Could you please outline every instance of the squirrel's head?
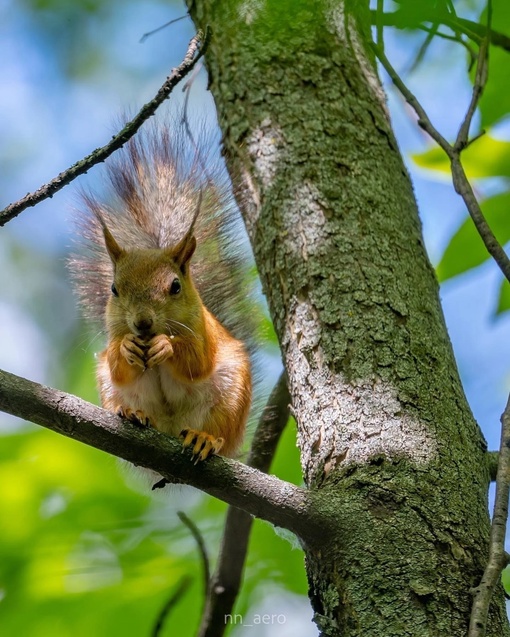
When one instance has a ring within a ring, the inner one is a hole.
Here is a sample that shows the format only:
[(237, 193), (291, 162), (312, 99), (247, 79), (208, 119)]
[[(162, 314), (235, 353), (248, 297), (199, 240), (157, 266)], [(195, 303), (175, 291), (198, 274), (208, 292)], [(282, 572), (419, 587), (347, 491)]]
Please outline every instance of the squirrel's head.
[(190, 262), (196, 247), (196, 241), (191, 228), (183, 239), (174, 247), (149, 249), (125, 249), (119, 245), (105, 224), (102, 223), (105, 245), (113, 265), (114, 276), (111, 288), (112, 293), (107, 306), (106, 315), (107, 326), (110, 333), (121, 336), (129, 331), (143, 339), (148, 339), (157, 334), (164, 333), (184, 336), (193, 332), (194, 325), (200, 314), (201, 302), (190, 274)]

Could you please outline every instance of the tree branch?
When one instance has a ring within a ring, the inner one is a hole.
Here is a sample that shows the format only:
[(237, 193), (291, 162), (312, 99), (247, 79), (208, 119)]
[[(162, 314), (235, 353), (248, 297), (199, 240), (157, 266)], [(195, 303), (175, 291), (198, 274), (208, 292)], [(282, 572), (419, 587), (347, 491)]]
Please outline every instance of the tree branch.
[(123, 129), (104, 146), (95, 150), (86, 157), (82, 159), (34, 192), (28, 194), (18, 201), (7, 206), (0, 214), (0, 228), (27, 208), (32, 207), (44, 200), (51, 197), (65, 186), (97, 164), (104, 161), (115, 151), (122, 147), (137, 131), (146, 120), (153, 116), (158, 107), (168, 98), (174, 88), (194, 67), (206, 50), (210, 39), (210, 30), (206, 29), (205, 35), (200, 31), (192, 38), (185, 56), (181, 64), (175, 68), (152, 100), (143, 106), (134, 119), (125, 125)]
[(510, 281), (510, 260), (495, 236), (485, 218), (464, 170), (461, 160), (462, 150), (469, 144), (468, 137), (471, 120), (475, 111), (487, 77), (486, 66), (486, 58), (489, 45), (481, 46), (478, 58), (478, 65), (471, 100), (454, 145), (450, 144), (433, 125), (425, 110), (415, 96), (404, 83), (380, 47), (374, 44), (373, 48), (382, 65), (395, 85), (407, 102), (417, 114), (419, 126), (429, 134), (450, 158), (453, 184), (456, 191), (462, 198), (481, 238), (488, 252), (494, 259), (505, 277)]
[(390, 62), (381, 48), (373, 44), (372, 47), (377, 57), (388, 74), (390, 78), (409, 105), (413, 108), (418, 117), (418, 125), (429, 134), (432, 139), (441, 147), (450, 158), (453, 148), (432, 123), (425, 110), (415, 96), (404, 83)]
[(321, 518), (313, 504), (314, 496), (312, 492), (263, 473), (240, 462), (220, 457), (214, 457), (197, 465), (192, 464), (188, 453), (183, 453), (182, 446), (177, 439), (159, 432), (152, 428), (144, 428), (128, 422), (109, 412), (69, 394), (44, 386), (0, 370), (0, 410), (36, 423), (63, 435), (124, 459), (136, 465), (154, 470), (172, 483), (188, 484), (262, 519), (293, 532), (306, 543), (313, 544), (318, 537), (323, 538), (329, 527), (327, 520)]
[(157, 620), (151, 633), (151, 637), (160, 637), (164, 623), (170, 613), (179, 602), (189, 588), (192, 582), (192, 578), (189, 576), (184, 576), (180, 581), (170, 597), (166, 602), (158, 615)]
[(508, 557), (505, 551), (505, 542), (508, 513), (508, 503), (510, 492), (510, 396), (501, 418), (502, 428), (496, 483), (496, 490), (493, 517), (492, 521), (489, 548), (489, 559), (480, 583), (474, 591), (474, 598), (469, 627), (468, 637), (484, 637), (486, 632), (488, 612), (491, 598), (501, 576), (501, 572), (507, 564)]
[(478, 54), (476, 71), (475, 75), (470, 103), (463, 121), (459, 129), (457, 137), (454, 146), (455, 153), (458, 158), (461, 151), (466, 148), (469, 142), (469, 133), (473, 117), (486, 84), (488, 75), (488, 59), (492, 18), (492, 1), (488, 0), (487, 35), (481, 42)]
[[(217, 567), (213, 576), (198, 635), (202, 637), (221, 637), (226, 629), (225, 616), (231, 614), (239, 591), (253, 518), (244, 511), (234, 507), (229, 507), (227, 514)], [(248, 465), (266, 473), (269, 468), (282, 432), (287, 422), (289, 415), (290, 396), (288, 391), (286, 374), (282, 373), (270, 396), (266, 407), (262, 415), (253, 439), (251, 450), (247, 461)]]
[[(210, 573), (210, 564), (204, 539), (196, 524), (182, 511), (178, 511), (177, 514), (182, 523), (187, 527), (196, 542), (202, 566), (203, 574), (203, 583), (204, 605), (206, 601), (209, 593)], [(158, 614), (151, 637), (159, 637), (170, 612), (186, 591), (191, 583), (192, 579), (188, 576), (181, 581), (177, 591), (173, 591), (170, 597)]]
[(197, 525), (188, 517), (184, 511), (178, 511), (177, 514), (182, 523), (186, 526), (192, 535), (197, 545), (198, 550), (202, 566), (203, 576), (202, 578), (203, 582), (203, 590), (204, 600), (206, 599), (209, 593), (210, 581), (210, 564), (205, 541)]

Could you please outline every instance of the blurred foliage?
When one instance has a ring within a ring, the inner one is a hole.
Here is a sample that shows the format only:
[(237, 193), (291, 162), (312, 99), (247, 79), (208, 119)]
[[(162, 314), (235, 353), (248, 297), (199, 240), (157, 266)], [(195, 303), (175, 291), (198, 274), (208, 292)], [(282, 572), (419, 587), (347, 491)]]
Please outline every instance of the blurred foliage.
[[(462, 163), (470, 180), (475, 179), (494, 177), (510, 178), (510, 142), (499, 140), (485, 134), (470, 145), (462, 154)], [(437, 171), (446, 175), (450, 175), (450, 163), (445, 153), (438, 147), (433, 147), (422, 153), (413, 155), (413, 159), (417, 165), (426, 169)]]
[[(437, 267), (438, 278), (441, 282), (462, 273), (481, 264), (490, 258), (490, 257), (470, 217), (468, 217), (457, 230), (451, 239)], [(509, 221), (510, 201), (510, 193), (506, 192), (486, 199), (481, 203), (481, 210), (499, 242), (504, 246), (510, 239), (510, 225)]]
[[(476, 187), (477, 180), (490, 180), (493, 188), (495, 183), (499, 192), (491, 196), (478, 196), (485, 217), (499, 242), (505, 247), (510, 240), (510, 193), (508, 182), (510, 175), (510, 141), (498, 139), (498, 128), (491, 134), (495, 126), (508, 125), (508, 117), (510, 110), (510, 85), (507, 80), (510, 61), (510, 49), (491, 43), (489, 55), (489, 69), (488, 80), (479, 103), (479, 129), (470, 131), (472, 136), (481, 135), (462, 154), (462, 162), (468, 177)], [(437, 267), (438, 279), (443, 281), (470, 271), (489, 260), (489, 255), (466, 211), (466, 217), (452, 236)], [(429, 149), (412, 157), (418, 166), (439, 174), (441, 179), (450, 174), (450, 163), (444, 151), (432, 144)], [(510, 3), (506, 0), (493, 0), (491, 28), (496, 32), (508, 38), (507, 47), (510, 42)], [(501, 275), (500, 292), (494, 312), (498, 315), (510, 309), (510, 286)], [(481, 25), (487, 25), (487, 11), (485, 6), (478, 20)], [(473, 83), (475, 72), (474, 67), (469, 75)], [(470, 34), (466, 31), (468, 39)]]

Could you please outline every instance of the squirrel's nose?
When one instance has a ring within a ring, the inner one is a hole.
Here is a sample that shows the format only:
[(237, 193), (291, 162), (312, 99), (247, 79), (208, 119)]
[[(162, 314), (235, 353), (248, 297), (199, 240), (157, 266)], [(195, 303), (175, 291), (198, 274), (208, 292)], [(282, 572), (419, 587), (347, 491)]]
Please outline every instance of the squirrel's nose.
[(138, 319), (134, 323), (134, 327), (140, 334), (147, 333), (150, 331), (153, 325), (153, 319), (149, 317), (143, 317)]

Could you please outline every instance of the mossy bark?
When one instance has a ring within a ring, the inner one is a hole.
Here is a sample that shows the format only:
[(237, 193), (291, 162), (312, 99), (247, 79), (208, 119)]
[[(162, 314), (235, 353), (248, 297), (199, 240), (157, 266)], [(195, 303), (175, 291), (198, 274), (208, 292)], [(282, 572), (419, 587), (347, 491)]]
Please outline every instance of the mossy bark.
[[(465, 400), (440, 308), (436, 278), (425, 253), (414, 195), (392, 132), (374, 62), (368, 51), (368, 2), (320, 2), (276, 0), (226, 1), (194, 0), (189, 7), (198, 26), (211, 25), (214, 34), (207, 57), (211, 91), (215, 97), (228, 166), (232, 174), (287, 367), (305, 479), (328, 518), (336, 516), (334, 540), (319, 542), (305, 552), (314, 615), (323, 635), (351, 637), (466, 635), (472, 598), (470, 588), (478, 584), (486, 561), (489, 523), (487, 507), (488, 472), (484, 441)], [(509, 635), (502, 591), (497, 590), (491, 608), (488, 636)]]

